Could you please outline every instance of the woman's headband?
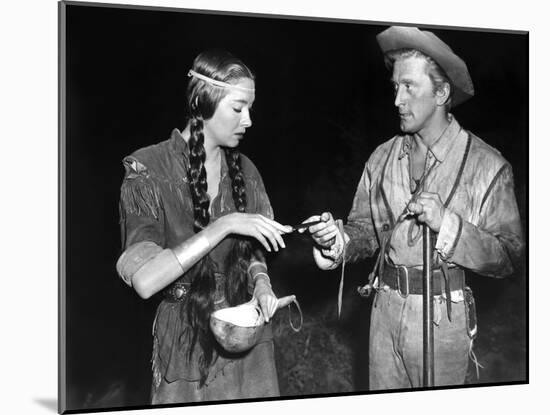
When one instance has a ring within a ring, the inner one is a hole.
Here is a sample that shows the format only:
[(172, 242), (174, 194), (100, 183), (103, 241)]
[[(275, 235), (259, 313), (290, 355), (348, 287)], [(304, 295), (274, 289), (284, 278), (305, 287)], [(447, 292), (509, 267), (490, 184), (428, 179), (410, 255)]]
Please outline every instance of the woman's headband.
[(214, 86), (225, 88), (231, 88), (239, 90), (246, 92), (253, 92), (256, 90), (253, 88), (247, 88), (228, 83), (227, 82), (219, 81), (198, 73), (192, 70), (189, 70), (188, 77), (195, 77), (204, 81)]

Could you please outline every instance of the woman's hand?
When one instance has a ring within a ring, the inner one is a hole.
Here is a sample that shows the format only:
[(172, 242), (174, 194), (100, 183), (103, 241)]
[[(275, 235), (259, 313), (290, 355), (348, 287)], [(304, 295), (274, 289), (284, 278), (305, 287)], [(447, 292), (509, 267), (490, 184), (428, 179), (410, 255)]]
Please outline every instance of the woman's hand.
[(322, 220), (323, 222), (308, 228), (302, 228), (298, 230), (301, 233), (308, 229), (315, 243), (324, 249), (329, 249), (335, 243), (335, 239), (339, 231), (335, 221), (331, 213), (325, 212), (320, 215), (315, 215), (310, 217), (303, 222), (304, 223), (315, 221)]
[(273, 316), (277, 309), (278, 304), (278, 300), (271, 288), (270, 284), (263, 279), (258, 279), (256, 282), (253, 295), (253, 299), (259, 304), (261, 310), (264, 316), (266, 322), (269, 322), (269, 319)]
[(225, 234), (235, 234), (252, 237), (258, 240), (265, 248), (269, 252), (271, 252), (271, 245), (275, 251), (279, 251), (279, 247), (286, 248), (285, 244), (281, 235), (292, 232), (292, 227), (283, 225), (260, 214), (236, 213), (232, 213), (218, 219), (214, 224), (223, 228)]

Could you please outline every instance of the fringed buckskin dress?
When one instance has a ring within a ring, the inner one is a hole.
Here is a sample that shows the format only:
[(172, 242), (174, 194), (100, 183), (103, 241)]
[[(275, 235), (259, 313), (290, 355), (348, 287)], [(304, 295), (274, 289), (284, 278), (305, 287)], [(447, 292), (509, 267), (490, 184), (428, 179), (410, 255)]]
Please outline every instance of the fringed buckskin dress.
[[(271, 327), (267, 326), (259, 343), (249, 351), (239, 354), (230, 354), (218, 347), (214, 353), (215, 357), (204, 386), (200, 386), (199, 360), (201, 355), (200, 346), (196, 345), (193, 355), (188, 359), (190, 329), (185, 310), (185, 295), (192, 278), (186, 273), (163, 291), (163, 298), (158, 307), (153, 328), (152, 383), (151, 404), (158, 404), (268, 397), (280, 396), (274, 359), (273, 337)], [(126, 261), (136, 264), (144, 263), (163, 249), (175, 247), (195, 234), (193, 227), (194, 220), (193, 207), (187, 176), (189, 162), (188, 147), (180, 132), (176, 129), (169, 140), (138, 150), (123, 160), (126, 172), (121, 189), (120, 211), (122, 244)], [(245, 179), (247, 199), (247, 213), (257, 213), (273, 219), (273, 212), (260, 175), (253, 163), (245, 156), (241, 154), (241, 164)], [(218, 195), (211, 201), (211, 222), (235, 210), (225, 155), (222, 151), (221, 177)], [(224, 297), (225, 260), (234, 242), (232, 238), (226, 238), (209, 253), (216, 266), (215, 310), (229, 306)], [(253, 289), (253, 283), (249, 280), (249, 294)], [(131, 286), (131, 275), (124, 281)]]

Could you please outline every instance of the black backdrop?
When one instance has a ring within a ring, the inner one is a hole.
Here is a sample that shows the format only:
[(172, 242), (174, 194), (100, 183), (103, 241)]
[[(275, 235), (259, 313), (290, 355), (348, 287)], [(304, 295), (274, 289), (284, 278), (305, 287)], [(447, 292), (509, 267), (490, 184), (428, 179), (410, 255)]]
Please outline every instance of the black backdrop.
[[(240, 147), (253, 160), (261, 172), (277, 218), (282, 223), (295, 222), (328, 209), (340, 218), (347, 214), (365, 161), (374, 148), (399, 131), (388, 74), (374, 36), (388, 26), (363, 22), (319, 21), (304, 19), (222, 15), (163, 10), (98, 7), (72, 3), (66, 8), (66, 84), (67, 88), (66, 139), (66, 194), (67, 372), (69, 409), (91, 405), (96, 393), (116, 394), (119, 389), (133, 390), (125, 404), (146, 404), (149, 383), (150, 331), (157, 299), (143, 301), (117, 278), (114, 266), (120, 251), (118, 219), (118, 194), (123, 172), (121, 159), (136, 149), (166, 139), (174, 127), (184, 128), (186, 74), (195, 56), (204, 49), (217, 47), (229, 50), (251, 67), (257, 76), (253, 123)], [(476, 97), (452, 111), (461, 124), (501, 151), (514, 167), (518, 200), (523, 220), (526, 225), (528, 121), (528, 41), (527, 34), (430, 28), (467, 62), (476, 90)], [(321, 277), (331, 288), (308, 296), (313, 280), (287, 277), (312, 268), (307, 239), (294, 238), (285, 252), (269, 259), (285, 263), (288, 274), (276, 276), (309, 304), (334, 296), (337, 280)]]

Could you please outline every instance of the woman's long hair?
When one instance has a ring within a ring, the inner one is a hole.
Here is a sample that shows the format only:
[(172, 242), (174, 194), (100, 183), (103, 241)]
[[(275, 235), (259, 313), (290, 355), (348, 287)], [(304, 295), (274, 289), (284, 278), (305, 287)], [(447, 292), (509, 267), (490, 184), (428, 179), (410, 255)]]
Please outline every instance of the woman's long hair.
[[(189, 111), (190, 136), (189, 141), (189, 167), (188, 174), (194, 210), (194, 226), (197, 233), (209, 224), (210, 218), (209, 211), (210, 201), (207, 191), (207, 184), (203, 127), (205, 121), (212, 117), (219, 103), (227, 93), (227, 89), (213, 86), (193, 76), (189, 82), (186, 95)], [(214, 296), (216, 289), (215, 271), (216, 265), (208, 254), (192, 268), (193, 278), (186, 304), (187, 317), (191, 328), (190, 341), (187, 358), (191, 359), (197, 343), (200, 347), (199, 364), (201, 375), (201, 386), (205, 383), (209, 369), (214, 359), (215, 340), (209, 328), (209, 318), (214, 309)], [(252, 242), (248, 239), (235, 237), (225, 264), (226, 271), (225, 295), (229, 305), (234, 306), (247, 300), (247, 267), (252, 254)], [(216, 50), (201, 53), (195, 60), (192, 68), (195, 72), (217, 80), (230, 83), (245, 78), (254, 79), (252, 72), (238, 59), (227, 52)], [(226, 148), (225, 152), (231, 184), (233, 201), (238, 212), (245, 212), (247, 205), (244, 176), (242, 171), (240, 152), (235, 148)]]

